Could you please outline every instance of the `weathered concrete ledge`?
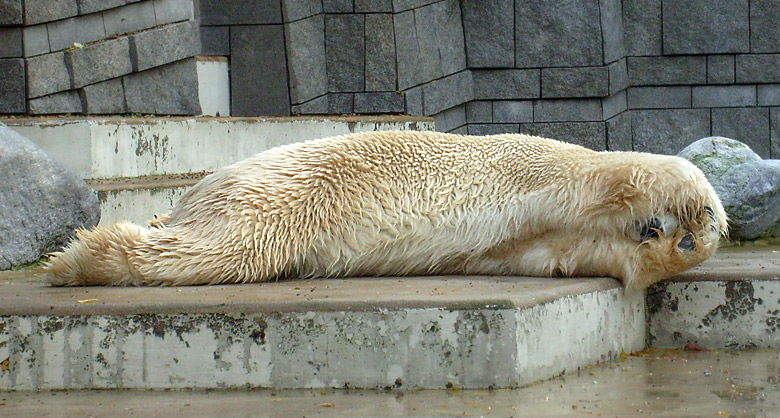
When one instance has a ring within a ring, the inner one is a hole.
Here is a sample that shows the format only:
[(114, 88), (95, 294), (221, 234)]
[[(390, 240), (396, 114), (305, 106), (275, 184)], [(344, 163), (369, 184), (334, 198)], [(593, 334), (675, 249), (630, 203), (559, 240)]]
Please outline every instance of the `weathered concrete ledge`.
[(648, 344), (654, 347), (680, 347), (692, 342), (704, 348), (780, 348), (780, 254), (780, 247), (772, 246), (765, 247), (754, 246), (721, 249), (716, 256), (673, 280), (659, 283), (647, 290)]
[(341, 280), (298, 280), (264, 284), (177, 288), (52, 288), (44, 285), (32, 272), (15, 272), (0, 281), (0, 360), (6, 365), (0, 373), (0, 389), (115, 388), (190, 388), (270, 387), (279, 388), (347, 387), (364, 388), (443, 388), (450, 385), (466, 388), (516, 387), (537, 381), (645, 347), (644, 293), (627, 294), (613, 279), (578, 279), (564, 280), (506, 277), (364, 278)]

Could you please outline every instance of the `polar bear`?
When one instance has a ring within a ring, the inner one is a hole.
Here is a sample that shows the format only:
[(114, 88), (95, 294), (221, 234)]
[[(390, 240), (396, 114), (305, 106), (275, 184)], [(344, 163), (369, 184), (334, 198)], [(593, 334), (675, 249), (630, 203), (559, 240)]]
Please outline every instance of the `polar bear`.
[(77, 236), (62, 252), (55, 253), (46, 266), (46, 278), (51, 285), (188, 285), (259, 282), (287, 278), (423, 275), (612, 276), (629, 288), (642, 288), (696, 265), (713, 254), (728, 223), (721, 202), (699, 168), (678, 157), (629, 152), (597, 152), (572, 144), (521, 134), (466, 136), (433, 132), (402, 131), (357, 133), (277, 147), (221, 169), (203, 179), (183, 196), (166, 220), (155, 227), (143, 227), (129, 223), (78, 231)]

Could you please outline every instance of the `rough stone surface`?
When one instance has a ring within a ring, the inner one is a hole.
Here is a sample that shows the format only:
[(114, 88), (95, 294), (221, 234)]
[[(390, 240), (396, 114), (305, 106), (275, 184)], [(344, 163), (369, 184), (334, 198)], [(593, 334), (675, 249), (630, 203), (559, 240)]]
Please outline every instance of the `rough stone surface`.
[(579, 67), (577, 68), (543, 68), (541, 71), (541, 94), (543, 98), (566, 98), (589, 97), (603, 97), (609, 95), (609, 71), (607, 67)]
[(69, 62), (74, 89), (90, 84), (106, 80), (131, 73), (133, 69), (130, 56), (130, 43), (128, 37), (122, 37), (106, 41), (78, 48), (66, 53), (66, 58)]
[(24, 55), (27, 57), (43, 54), (50, 52), (50, 47), (47, 27), (46, 23), (41, 25), (29, 26), (23, 28), (23, 41)]
[(492, 107), (492, 121), (496, 123), (514, 123), (533, 122), (533, 105), (532, 101), (494, 101)]
[(661, 0), (623, 0), (623, 19), (625, 34), (626, 51), (629, 56), (639, 56), (662, 55), (662, 15), (663, 13)]
[(463, 0), (462, 3), (463, 21), (468, 68), (505, 67), (513, 67), (515, 58), (514, 45), (514, 0), (487, 1), (483, 0)]
[(365, 91), (396, 91), (395, 41), (392, 14), (368, 14), (365, 18), (365, 55)]
[(691, 87), (687, 86), (676, 86), (674, 87), (633, 87), (628, 89), (628, 106), (632, 109), (654, 109), (677, 108), (687, 108), (691, 107)]
[(170, 0), (154, 0), (154, 5), (155, 17), (157, 26), (175, 22), (190, 20), (194, 19), (194, 5), (192, 1)]
[[(104, 26), (103, 14), (91, 14), (93, 15), (80, 16), (49, 23), (47, 24), (49, 43), (49, 48), (53, 51), (61, 50), (72, 47), (76, 43), (84, 44), (105, 39), (107, 35)], [(153, 11), (152, 13), (152, 26), (153, 24)]]
[(748, 146), (759, 155), (765, 158), (770, 158), (770, 130), (769, 109), (765, 108), (750, 107), (748, 108), (725, 108), (712, 110), (712, 135), (730, 138), (736, 138)]
[(188, 58), (200, 53), (201, 49), (198, 21), (187, 21), (137, 33), (131, 37), (132, 49), (135, 53), (135, 71), (141, 71)]
[(277, 1), (209, 0), (199, 0), (201, 24), (206, 25), (242, 25), (275, 24), (282, 23), (281, 2)]
[(780, 2), (773, 0), (750, 0), (750, 42), (751, 52), (762, 53), (780, 52), (780, 27), (777, 23), (777, 19), (780, 14)]
[(139, 1), (140, 0), (77, 0), (79, 5), (79, 10), (81, 14), (88, 14), (100, 11), (114, 8)]
[(47, 54), (29, 58), (26, 61), (28, 97), (32, 98), (42, 96), (69, 89), (71, 86), (70, 74), (66, 66), (64, 52)]
[(111, 80), (87, 86), (82, 89), (84, 102), (84, 111), (88, 114), (117, 114), (126, 113), (125, 98), (123, 83), (121, 78), (117, 78)]
[(629, 83), (626, 60), (625, 59), (621, 59), (607, 66), (609, 74), (609, 94), (614, 94), (622, 90), (625, 90), (629, 85)]
[(326, 68), (325, 35), (324, 19), (322, 15), (317, 15), (285, 25), (287, 56), (289, 72), (290, 94), (291, 102), (295, 104), (303, 103), (328, 92), (328, 79)]
[(602, 105), (602, 109), (603, 119), (608, 119), (628, 109), (626, 91), (621, 91), (616, 94), (602, 99), (601, 101)]
[(26, 111), (25, 92), (25, 65), (23, 59), (0, 59), (0, 113), (22, 113)]
[(780, 83), (780, 54), (745, 54), (736, 56), (736, 83)]
[(22, 10), (22, 0), (0, 0), (0, 25), (20, 25), (23, 23)]
[(77, 0), (26, 0), (24, 6), (24, 16), (25, 24), (29, 25), (46, 22), (49, 22), (74, 16), (78, 13), (78, 9)]
[(422, 87), (415, 87), (404, 92), (406, 105), (406, 114), (411, 115), (423, 115), (423, 100)]
[(423, 113), (426, 115), (432, 115), (453, 107), (467, 102), (473, 100), (473, 83), (471, 71), (462, 71), (462, 72), (437, 80), (427, 84), (422, 87), (423, 101)]
[[(233, 26), (231, 30), (231, 112), (232, 116), (285, 115), (290, 113), (290, 101), (287, 83), (287, 70), (283, 31), (281, 26)], [(263, 45), (266, 47), (258, 49), (256, 45)]]
[(536, 101), (534, 107), (534, 122), (561, 122), (584, 121), (602, 121), (602, 112), (601, 101), (597, 99), (550, 99)]
[(356, 13), (389, 13), (393, 11), (392, 0), (354, 0), (354, 9)]
[(749, 5), (749, 0), (677, 0), (663, 2), (663, 53), (670, 54), (744, 53), (750, 52)]
[(760, 106), (780, 106), (780, 87), (779, 83), (774, 85), (757, 85), (757, 104)]
[(37, 98), (30, 100), (28, 106), (29, 113), (36, 115), (49, 114), (57, 114), (84, 113), (83, 104), (81, 98), (77, 92), (73, 90), (69, 90)]
[(332, 92), (352, 92), (364, 90), (365, 74), (365, 58), (364, 15), (351, 14), (333, 15), (326, 15), (325, 24), (325, 45), (327, 69), (328, 89)]
[(354, 7), (353, 0), (322, 0), (323, 7), (324, 13), (351, 13), (354, 11)]
[(756, 106), (756, 86), (694, 86), (692, 89), (692, 103), (693, 107), (733, 107)]
[(707, 82), (710, 84), (732, 84), (735, 80), (735, 59), (733, 55), (714, 55), (707, 57)]
[(604, 63), (611, 63), (626, 56), (624, 40), (625, 36), (624, 31), (622, 8), (622, 0), (599, 0), (599, 4), (601, 20), (601, 25), (604, 53)]
[(467, 133), (465, 110), (465, 105), (459, 105), (434, 115), (433, 115), (435, 126), (437, 131), (455, 133), (456, 130), (465, 130)]
[(662, 154), (675, 154), (695, 140), (710, 135), (710, 109), (656, 109), (652, 110), (631, 110), (632, 126), (632, 133), (634, 150)]
[(607, 149), (606, 132), (606, 127), (604, 122), (564, 122), (562, 123), (532, 123), (520, 125), (520, 132), (526, 134), (556, 139), (580, 145), (594, 150), (601, 151)]
[(607, 149), (611, 151), (632, 151), (633, 149), (631, 126), (631, 112), (624, 112), (606, 121)]
[(770, 140), (771, 146), (770, 153), (770, 157), (774, 159), (780, 159), (780, 108), (770, 108)]
[(702, 56), (676, 56), (674, 57), (631, 57), (627, 58), (628, 73), (631, 84), (635, 86), (650, 85), (675, 85), (698, 84), (707, 84), (706, 57)]
[(134, 113), (164, 115), (197, 115), (201, 113), (198, 91), (198, 80), (195, 59), (186, 59), (178, 62), (125, 76), (123, 80), (127, 107), (127, 112)]
[(535, 1), (519, 1), (515, 3), (515, 34), (517, 41), (515, 45), (516, 57), (516, 66), (522, 68), (556, 66), (591, 66), (604, 64), (600, 22), (599, 3), (594, 1), (562, 0), (539, 0)]
[(736, 239), (753, 239), (765, 236), (780, 236), (780, 160), (763, 160), (746, 145), (738, 141), (721, 137), (707, 137), (695, 142), (681, 151), (678, 155), (689, 160), (702, 170), (717, 192), (730, 219), (730, 236)]
[(356, 93), (354, 97), (354, 112), (360, 114), (400, 113), (404, 112), (404, 95), (394, 92), (378, 92), (376, 93)]
[[(157, 24), (156, 23), (154, 3), (150, 1), (144, 1), (105, 11), (102, 14), (105, 25), (105, 31), (107, 36), (111, 36), (117, 34), (123, 34), (153, 27)], [(189, 3), (183, 1), (180, 3)]]
[(493, 103), (490, 101), (471, 101), (466, 104), (466, 118), (468, 123), (492, 123), (492, 111)]
[(282, 0), (282, 10), (285, 23), (286, 22), (290, 22), (311, 17), (323, 13), (322, 1), (318, 0)]
[(291, 111), (293, 115), (327, 114), (328, 113), (328, 95), (324, 94), (305, 103), (300, 104), (291, 106)]
[(28, 140), (0, 123), (0, 172), (4, 173), (4, 180), (0, 185), (0, 271), (36, 261), (43, 255), (61, 247), (77, 228), (95, 226), (100, 218), (98, 201), (94, 193), (84, 182), (55, 162), (38, 147)]
[(230, 28), (227, 26), (200, 26), (200, 35), (202, 47), (200, 54), (210, 56), (230, 56)]
[(0, 27), (0, 58), (15, 58), (22, 57), (23, 53), (22, 42), (22, 29), (17, 27), (6, 28), (4, 27)]
[(468, 128), (467, 130), (469, 135), (492, 135), (508, 133), (519, 133), (519, 124), (499, 124), (495, 123), (483, 124), (476, 123), (478, 124), (468, 124)]
[(350, 114), (354, 112), (354, 93), (328, 93), (328, 114)]
[(473, 70), (472, 73), (474, 84), (474, 98), (478, 100), (524, 99), (536, 98), (540, 97), (541, 84), (540, 79), (540, 70), (530, 70), (508, 69), (506, 70)]

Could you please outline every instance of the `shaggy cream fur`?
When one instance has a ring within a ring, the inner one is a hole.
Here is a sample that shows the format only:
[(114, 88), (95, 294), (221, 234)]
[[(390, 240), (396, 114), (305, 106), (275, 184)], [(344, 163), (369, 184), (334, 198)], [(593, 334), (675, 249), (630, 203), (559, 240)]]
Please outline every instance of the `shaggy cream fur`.
[(361, 132), (279, 147), (226, 167), (203, 179), (181, 199), (167, 220), (149, 228), (127, 223), (81, 231), (63, 252), (54, 254), (47, 266), (47, 281), (53, 285), (184, 285), (258, 282), (290, 277), (323, 277), (461, 274), (556, 276), (613, 276), (629, 287), (644, 287), (697, 264), (712, 255), (728, 224), (720, 201), (700, 170), (682, 158), (628, 152), (595, 152), (579, 146), (527, 135), (463, 136), (431, 132)]

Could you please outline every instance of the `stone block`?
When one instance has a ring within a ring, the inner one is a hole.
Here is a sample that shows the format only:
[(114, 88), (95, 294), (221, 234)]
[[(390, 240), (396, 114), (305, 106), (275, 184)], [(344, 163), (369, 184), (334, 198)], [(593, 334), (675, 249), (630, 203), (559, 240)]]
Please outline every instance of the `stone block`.
[(509, 133), (515, 134), (519, 132), (519, 124), (502, 124), (491, 123), (487, 124), (468, 124), (467, 130), (469, 135), (493, 135)]
[(622, 90), (624, 90), (629, 87), (629, 82), (627, 68), (626, 59), (621, 59), (607, 66), (609, 74), (609, 94), (612, 95)]
[(780, 3), (776, 0), (750, 0), (750, 46), (751, 52), (758, 53), (772, 53), (780, 52), (780, 27), (777, 20), (780, 15)]
[(416, 8), (430, 4), (435, 2), (439, 0), (392, 0), (393, 5), (393, 9), (396, 13)]
[(423, 67), (430, 67), (430, 59), (421, 54), (415, 27), (415, 19), (413, 11), (407, 11), (402, 13), (397, 13), (393, 15), (393, 20), (396, 49), (396, 65), (398, 73), (398, 81), (399, 89), (404, 90), (431, 80), (433, 77), (427, 75), (432, 70)]
[(694, 86), (692, 89), (692, 103), (693, 107), (731, 107), (756, 106), (756, 86)]
[(541, 91), (541, 81), (540, 70), (536, 69), (508, 69), (504, 70), (472, 70), (474, 85), (474, 97), (478, 100), (525, 99), (540, 97)]
[(24, 21), (25, 25), (31, 25), (58, 20), (74, 16), (78, 14), (78, 9), (77, 0), (24, 0)]
[(281, 1), (275, 1), (227, 0), (199, 0), (199, 4), (201, 24), (206, 25), (244, 25), (275, 24), (282, 23)]
[(24, 56), (29, 57), (44, 54), (50, 52), (49, 39), (47, 25), (42, 23), (41, 25), (29, 26), (23, 28), (23, 40)]
[(5, 26), (16, 25), (20, 25), (23, 23), (22, 6), (22, 0), (0, 0), (0, 25)]
[(465, 105), (459, 105), (436, 114), (432, 115), (434, 119), (435, 129), (440, 132), (452, 132), (465, 126), (466, 126)]
[(76, 88), (128, 74), (133, 71), (130, 55), (130, 43), (127, 36), (113, 39), (79, 48), (66, 53), (66, 59), (70, 67), (72, 79), (72, 87)]
[(200, 53), (201, 49), (198, 21), (187, 21), (137, 33), (130, 37), (134, 54), (133, 61), (135, 71), (140, 71), (188, 58)]
[(127, 113), (123, 83), (121, 78), (117, 78), (87, 86), (81, 89), (84, 108), (84, 112), (88, 114), (118, 114)]
[(496, 123), (516, 123), (533, 122), (533, 101), (494, 101), (492, 104), (492, 121)]
[(291, 113), (294, 115), (328, 114), (328, 95), (324, 94), (305, 103), (300, 104), (291, 106)]
[(0, 59), (0, 113), (24, 113), (26, 110), (25, 86), (26, 82), (25, 73), (25, 64), (23, 59), (17, 58), (10, 58), (8, 59)]
[(199, 55), (216, 56), (230, 56), (230, 45), (229, 26), (200, 26), (201, 51)]
[(466, 117), (467, 123), (489, 123), (493, 122), (492, 116), (493, 112), (493, 102), (489, 101), (471, 101), (466, 104)]
[(419, 116), (423, 115), (423, 100), (422, 87), (415, 87), (404, 92), (406, 109), (406, 114)]
[(590, 121), (602, 121), (602, 112), (601, 101), (598, 99), (550, 99), (546, 100), (539, 100), (534, 103), (534, 122), (567, 122)]
[(773, 85), (757, 85), (757, 106), (780, 106), (780, 85), (777, 84)]
[(127, 108), (127, 112), (132, 113), (163, 115), (199, 115), (201, 111), (198, 92), (198, 79), (195, 59), (187, 59), (145, 71), (128, 75), (123, 78)]
[(733, 84), (735, 80), (735, 59), (733, 55), (714, 55), (707, 57), (707, 80), (708, 84)]
[(605, 120), (610, 118), (627, 110), (627, 95), (625, 89), (611, 96), (602, 99), (602, 118)]
[(56, 162), (35, 144), (4, 125), (0, 124), (0, 170), (4, 178), (0, 188), (0, 239), (0, 271), (34, 262), (47, 253), (60, 249), (78, 228), (88, 228), (96, 225), (100, 218), (100, 207), (94, 192), (79, 178)]
[(607, 67), (599, 67), (552, 68), (545, 68), (541, 69), (541, 94), (543, 98), (564, 98), (587, 97), (603, 97), (609, 95), (609, 71)]
[(662, 0), (623, 0), (623, 19), (625, 35), (625, 44), (627, 55), (632, 56), (650, 56), (662, 54)]
[(311, 17), (323, 13), (322, 0), (282, 0), (282, 10), (284, 22), (290, 22)]
[[(279, 24), (270, 26), (235, 26), (230, 28), (231, 52), (231, 115), (236, 116), (283, 115), (289, 114), (290, 108), (285, 47), (283, 29)], [(256, 48), (262, 44), (265, 48)]]
[(392, 14), (367, 14), (365, 18), (365, 66), (365, 91), (393, 91), (397, 90), (396, 81), (396, 72), (395, 59), (396, 55)]
[(180, 0), (153, 0), (156, 25), (162, 25), (182, 21), (191, 20), (195, 18), (193, 2), (188, 0), (184, 1)]
[(365, 46), (364, 27), (365, 22), (364, 15), (350, 14), (326, 15), (325, 24), (325, 40), (328, 86), (330, 92), (355, 92), (364, 90), (365, 77), (364, 73), (365, 67), (365, 57), (364, 50)]
[(710, 109), (654, 109), (652, 110), (631, 110), (633, 146), (636, 151), (673, 155), (681, 150), (694, 141), (710, 135)]
[(319, 14), (308, 18), (285, 24), (286, 45), (289, 76), (291, 103), (295, 104), (302, 103), (323, 95), (328, 92), (328, 78), (326, 70), (325, 31), (323, 14)]
[(350, 114), (354, 113), (354, 93), (328, 93), (328, 113), (337, 115), (342, 114)]
[(53, 114), (83, 113), (83, 106), (81, 98), (77, 92), (73, 90), (69, 90), (33, 99), (29, 101), (28, 106), (29, 113), (34, 115)]
[(154, 3), (150, 1), (144, 1), (108, 10), (102, 13), (105, 24), (105, 31), (107, 36), (119, 34), (124, 34), (154, 27), (156, 26)]
[(663, 54), (707, 54), (730, 53), (745, 53), (750, 51), (750, 45), (749, 0), (679, 0), (663, 2)]
[(467, 102), (473, 100), (473, 83), (471, 71), (463, 71), (431, 82), (422, 87), (423, 101), (423, 111), (424, 115), (432, 115), (453, 107)]
[(447, 132), (451, 134), (462, 135), (468, 135), (468, 125), (464, 125), (462, 126), (454, 129), (450, 131)]
[(555, 139), (583, 146), (592, 150), (602, 151), (607, 149), (606, 130), (605, 122), (564, 122), (562, 123), (533, 123), (521, 124), (519, 128), (521, 133)]
[(26, 62), (28, 98), (33, 98), (50, 94), (71, 88), (71, 77), (65, 61), (65, 54), (61, 52), (27, 58)]
[[(85, 44), (101, 40), (106, 39), (107, 35), (104, 26), (103, 14), (90, 14), (92, 15), (79, 16), (49, 23), (47, 24), (50, 50), (55, 51), (73, 47), (75, 43)], [(110, 33), (109, 36), (114, 33)]]
[(539, 0), (535, 1), (515, 1), (515, 50), (516, 54), (515, 65), (520, 68), (570, 66), (592, 66), (604, 64), (600, 20), (599, 3), (595, 1), (565, 0)]
[(354, 97), (354, 112), (360, 114), (404, 113), (405, 108), (404, 99), (404, 95), (394, 92), (375, 92), (371, 93), (356, 93)]
[(687, 86), (677, 86), (675, 87), (633, 87), (628, 89), (628, 107), (631, 109), (657, 109), (680, 108), (690, 108), (692, 103), (691, 94), (691, 87)]
[(630, 83), (634, 86), (651, 85), (672, 85), (705, 84), (707, 80), (706, 67), (706, 56), (671, 56), (669, 57), (627, 57), (627, 64)]
[(354, 10), (353, 0), (322, 0), (323, 10), (326, 13), (352, 13)]
[(0, 27), (0, 58), (17, 58), (23, 56), (22, 39), (22, 28), (18, 27)]
[(393, 12), (392, 0), (354, 0), (354, 11), (357, 13), (389, 13)]
[(496, 1), (482, 0), (465, 0), (461, 2), (463, 18), (467, 64), (469, 68), (510, 67), (514, 67), (515, 54), (514, 49), (514, 0), (500, 0)]
[(736, 82), (740, 84), (745, 83), (780, 83), (780, 54), (749, 54), (745, 55), (737, 55), (735, 64)]
[(624, 42), (624, 29), (622, 11), (622, 0), (599, 0), (602, 33), (604, 53), (604, 63), (610, 63), (625, 57), (626, 53)]
[(747, 145), (757, 154), (764, 158), (770, 158), (770, 125), (769, 108), (732, 108), (712, 109), (712, 135), (717, 136), (721, 136), (737, 140)]
[(780, 108), (774, 107), (770, 109), (770, 158), (775, 159), (780, 159)]
[(111, 9), (139, 1), (140, 0), (77, 0), (80, 14), (89, 14), (100, 11), (105, 10)]
[(610, 151), (633, 151), (631, 124), (631, 112), (625, 112), (611, 118), (606, 121), (607, 144), (607, 149)]

